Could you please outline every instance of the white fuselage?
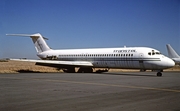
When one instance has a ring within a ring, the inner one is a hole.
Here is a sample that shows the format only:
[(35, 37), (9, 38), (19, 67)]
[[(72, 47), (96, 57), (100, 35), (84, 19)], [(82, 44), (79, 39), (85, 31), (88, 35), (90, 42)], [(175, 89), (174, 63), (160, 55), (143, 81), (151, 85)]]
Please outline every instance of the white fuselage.
[(125, 48), (104, 48), (84, 49), (78, 49), (58, 50), (50, 50), (42, 52), (43, 53), (39, 53), (36, 55), (42, 59), (50, 59), (64, 61), (87, 61), (92, 63), (94, 68), (117, 68), (136, 69), (142, 69), (159, 70), (169, 68), (173, 66), (174, 64), (174, 62), (172, 60), (165, 56), (161, 54), (160, 53), (158, 50), (152, 48), (144, 47), (129, 47)]

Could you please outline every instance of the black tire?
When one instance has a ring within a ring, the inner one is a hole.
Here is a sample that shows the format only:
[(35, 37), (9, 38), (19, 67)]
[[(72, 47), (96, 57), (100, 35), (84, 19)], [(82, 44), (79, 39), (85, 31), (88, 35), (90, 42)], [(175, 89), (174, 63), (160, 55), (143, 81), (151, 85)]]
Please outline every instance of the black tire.
[(92, 73), (93, 71), (93, 69), (91, 68), (79, 68), (78, 73)]
[(159, 71), (157, 74), (158, 77), (161, 77), (162, 75), (161, 71), (160, 73)]

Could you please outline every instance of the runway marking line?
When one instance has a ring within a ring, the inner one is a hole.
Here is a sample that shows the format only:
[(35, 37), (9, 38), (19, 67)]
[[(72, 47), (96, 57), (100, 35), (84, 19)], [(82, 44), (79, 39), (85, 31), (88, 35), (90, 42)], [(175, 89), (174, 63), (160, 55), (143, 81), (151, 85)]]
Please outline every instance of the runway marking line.
[(124, 88), (139, 89), (154, 90), (160, 91), (173, 92), (180, 93), (180, 90), (171, 89), (157, 88), (150, 87), (138, 86), (121, 85), (116, 84), (112, 84), (98, 83), (84, 82), (73, 81), (63, 80), (52, 80), (48, 79), (34, 78), (24, 78), (10, 77), (0, 77), (1, 78), (17, 79), (20, 80), (33, 80), (37, 81), (41, 80), (50, 82), (54, 82), (69, 83), (79, 84), (92, 85), (104, 86), (119, 87)]

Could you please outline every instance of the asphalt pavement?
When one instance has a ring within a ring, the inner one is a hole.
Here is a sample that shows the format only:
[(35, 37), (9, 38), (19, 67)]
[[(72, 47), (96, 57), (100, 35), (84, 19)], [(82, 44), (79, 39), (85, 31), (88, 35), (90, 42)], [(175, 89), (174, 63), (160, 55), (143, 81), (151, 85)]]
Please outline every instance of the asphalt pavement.
[(8, 74), (0, 74), (0, 111), (124, 111), (122, 110), (129, 111), (180, 111), (180, 72), (164, 72), (162, 77), (157, 77), (155, 72), (120, 72), (118, 73), (104, 73), (100, 74), (96, 73), (30, 73)]

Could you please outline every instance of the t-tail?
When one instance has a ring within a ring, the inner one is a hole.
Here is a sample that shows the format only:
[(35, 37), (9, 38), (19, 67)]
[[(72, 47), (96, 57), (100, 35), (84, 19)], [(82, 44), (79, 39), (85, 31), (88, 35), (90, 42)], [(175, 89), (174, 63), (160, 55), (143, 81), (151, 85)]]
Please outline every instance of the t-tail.
[(45, 39), (48, 40), (47, 38), (43, 37), (41, 37), (43, 36), (39, 33), (35, 34), (31, 34), (33, 35), (25, 34), (7, 34), (5, 35), (16, 36), (22, 36), (27, 37), (27, 36), (32, 38), (32, 40), (35, 46), (36, 51), (39, 53), (46, 51), (51, 50), (49, 46), (47, 44), (45, 40)]

